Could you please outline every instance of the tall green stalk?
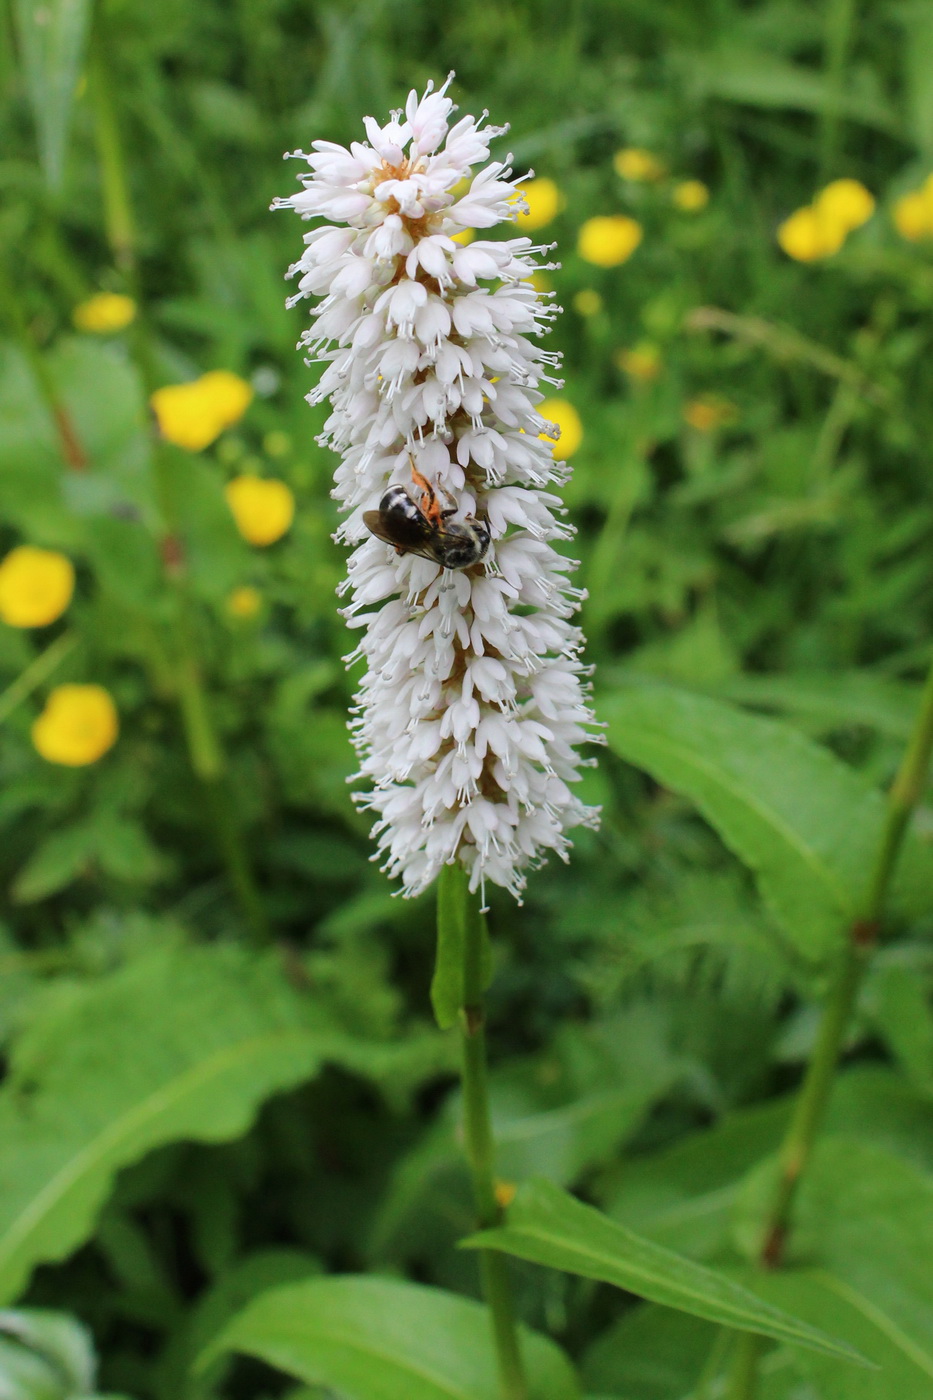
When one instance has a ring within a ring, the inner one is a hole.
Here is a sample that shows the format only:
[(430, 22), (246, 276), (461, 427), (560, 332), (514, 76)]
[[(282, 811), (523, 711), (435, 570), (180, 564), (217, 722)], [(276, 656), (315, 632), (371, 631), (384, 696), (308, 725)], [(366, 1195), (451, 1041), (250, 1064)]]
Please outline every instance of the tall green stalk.
[[(261, 944), (269, 940), (268, 924), (228, 787), (226, 758), (214, 723), (199, 654), (195, 607), (190, 591), (185, 555), (179, 532), (179, 517), (170, 450), (158, 437), (152, 444), (152, 474), (164, 532), (160, 543), (165, 573), (175, 604), (173, 680), (192, 768), (203, 789), (207, 814), (232, 890), (254, 939)], [(98, 6), (92, 38), (89, 71), (103, 193), (106, 233), (111, 252), (138, 310), (132, 332), (133, 352), (147, 399), (160, 384), (139, 280), (135, 224), (120, 129), (112, 91), (103, 16)]]
[[(444, 866), (439, 879), (439, 909), (442, 898), (448, 905), (460, 901), (462, 941), (462, 1002), (459, 1012), (463, 1106), (464, 1147), (471, 1174), (477, 1224), (480, 1229), (493, 1228), (502, 1222), (502, 1209), (497, 1198), (495, 1183), (495, 1148), (489, 1109), (484, 1004), (485, 971), (484, 948), (485, 935), (484, 920), (476, 899), (470, 895), (465, 873), (458, 865)], [(523, 1365), (506, 1257), (497, 1251), (480, 1251), (480, 1266), (484, 1297), (489, 1307), (503, 1400), (528, 1400), (529, 1393)]]
[[(858, 915), (851, 924), (822, 1015), (816, 1042), (779, 1154), (779, 1179), (766, 1220), (757, 1264), (768, 1271), (780, 1267), (785, 1254), (795, 1198), (821, 1128), (844, 1041), (864, 975), (878, 939), (888, 895), (910, 819), (924, 791), (933, 747), (933, 668), (931, 664), (910, 742), (888, 795), (886, 817), (874, 866)], [(755, 1400), (762, 1340), (750, 1334), (738, 1340), (728, 1400)]]

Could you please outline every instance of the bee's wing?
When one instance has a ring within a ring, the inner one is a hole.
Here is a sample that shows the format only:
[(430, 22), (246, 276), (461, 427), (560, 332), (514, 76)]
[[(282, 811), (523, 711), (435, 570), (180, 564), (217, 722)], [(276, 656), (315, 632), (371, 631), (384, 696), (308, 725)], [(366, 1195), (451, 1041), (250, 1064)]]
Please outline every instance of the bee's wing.
[(373, 535), (392, 546), (401, 553), (413, 553), (434, 562), (438, 562), (436, 554), (432, 552), (432, 545), (435, 539), (435, 533), (424, 520), (413, 520), (400, 516), (394, 516), (389, 525), (380, 511), (368, 511), (363, 513), (363, 522)]
[(368, 530), (379, 539), (389, 544), (395, 544), (396, 542), (386, 528), (379, 511), (375, 510), (363, 512), (363, 522)]

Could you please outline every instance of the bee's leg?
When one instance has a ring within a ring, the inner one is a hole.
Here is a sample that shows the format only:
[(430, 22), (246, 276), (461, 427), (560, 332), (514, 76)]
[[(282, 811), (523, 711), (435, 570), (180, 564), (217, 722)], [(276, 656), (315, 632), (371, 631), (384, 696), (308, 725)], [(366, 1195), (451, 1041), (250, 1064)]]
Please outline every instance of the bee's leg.
[(412, 479), (415, 485), (422, 489), (421, 509), (426, 518), (435, 526), (439, 523), (439, 509), (435, 490), (429, 481), (418, 472), (412, 461)]

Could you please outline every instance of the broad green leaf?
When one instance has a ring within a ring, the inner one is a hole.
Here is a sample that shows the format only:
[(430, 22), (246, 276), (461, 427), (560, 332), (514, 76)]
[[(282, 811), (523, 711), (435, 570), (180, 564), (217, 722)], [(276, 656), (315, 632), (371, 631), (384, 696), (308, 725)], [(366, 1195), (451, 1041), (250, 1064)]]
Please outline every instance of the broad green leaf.
[(928, 1342), (933, 1329), (933, 1318), (928, 1318), (927, 1342), (919, 1344), (904, 1334), (892, 1315), (843, 1277), (824, 1270), (789, 1272), (764, 1276), (757, 1288), (763, 1295), (782, 1308), (803, 1311), (817, 1323), (856, 1346), (878, 1369), (843, 1368), (828, 1358), (809, 1352), (796, 1352), (793, 1359), (796, 1371), (814, 1385), (820, 1400), (929, 1400), (933, 1392), (933, 1353)]
[(273, 959), (257, 959), (233, 948), (161, 951), (91, 985), (63, 989), (17, 1043), (9, 1075), (0, 1093), (0, 1300), (13, 1299), (38, 1262), (63, 1259), (89, 1235), (117, 1170), (160, 1145), (180, 1138), (219, 1143), (243, 1133), (264, 1098), (307, 1079), (319, 1065), (327, 1032), (317, 1029)]
[(839, 1281), (835, 1289), (863, 1311), (927, 1377), (933, 1395), (933, 1275), (928, 1264), (933, 1255), (933, 1177), (872, 1143), (841, 1137), (820, 1143), (801, 1189), (798, 1208), (801, 1236), (810, 1243), (810, 1258), (817, 1260)]
[[(245, 1308), (200, 1359), (199, 1369), (209, 1364), (224, 1349), (253, 1355), (309, 1384), (321, 1384), (339, 1393), (343, 1400), (497, 1400), (500, 1395), (487, 1309), (474, 1301), (436, 1289), (379, 1277), (335, 1276), (269, 1290)], [(522, 1328), (522, 1346), (531, 1384), (532, 1400), (577, 1400), (579, 1393), (573, 1371), (560, 1349), (549, 1340)]]
[(456, 1024), (460, 1009), (464, 1004), (464, 956), (469, 922), (479, 926), (472, 931), (479, 936), (482, 949), (484, 986), (489, 984), (491, 969), (491, 958), (485, 919), (478, 909), (476, 898), (469, 893), (466, 873), (459, 865), (444, 866), (437, 882), (437, 947), (435, 969), (431, 985), (431, 1000), (437, 1022), (442, 1029), (448, 1029)]
[[(792, 1094), (778, 1100), (733, 1111), (714, 1126), (691, 1134), (664, 1150), (626, 1161), (601, 1201), (612, 1218), (659, 1243), (704, 1260), (714, 1259), (729, 1250), (736, 1202), (743, 1189), (743, 1177), (777, 1149), (792, 1107)], [(923, 1096), (891, 1070), (880, 1065), (860, 1065), (838, 1075), (825, 1119), (828, 1132), (864, 1137), (915, 1166), (933, 1166), (933, 1123)]]
[(25, 79), (36, 125), (41, 163), (49, 186), (57, 189), (61, 183), (73, 105), (87, 39), (91, 13), (91, 0), (15, 0), (14, 7)]
[(589, 1346), (581, 1361), (581, 1380), (592, 1390), (620, 1396), (637, 1396), (639, 1400), (681, 1400), (690, 1393), (708, 1359), (719, 1330), (703, 1319), (652, 1304), (646, 1304), (626, 1311), (620, 1319)]
[(756, 1332), (858, 1362), (859, 1352), (799, 1319), (771, 1308), (732, 1280), (637, 1235), (544, 1180), (525, 1182), (509, 1208), (505, 1226), (481, 1232), (463, 1242), (467, 1247), (498, 1249), (526, 1260), (609, 1283), (652, 1301), (740, 1330)]
[(910, 957), (912, 950), (897, 948), (886, 949), (870, 972), (865, 998), (869, 1018), (903, 1068), (910, 1081), (927, 1096), (933, 1095), (933, 1015), (930, 1004), (930, 962), (928, 949), (922, 946)]
[(730, 678), (716, 689), (722, 698), (791, 714), (819, 733), (850, 726), (867, 727), (905, 743), (912, 729), (920, 697), (920, 688), (866, 671), (853, 671), (832, 674), (772, 675), (746, 674)]
[[(634, 683), (601, 700), (599, 710), (607, 722), (609, 745), (625, 759), (649, 772), (656, 780), (691, 799), (738, 857), (755, 872), (765, 902), (799, 951), (809, 959), (819, 959), (831, 950), (856, 912), (879, 842), (884, 816), (884, 800), (855, 771), (788, 725), (744, 712), (719, 701), (650, 683)], [(908, 839), (903, 856), (904, 902), (912, 908), (926, 904), (932, 873), (929, 852)]]

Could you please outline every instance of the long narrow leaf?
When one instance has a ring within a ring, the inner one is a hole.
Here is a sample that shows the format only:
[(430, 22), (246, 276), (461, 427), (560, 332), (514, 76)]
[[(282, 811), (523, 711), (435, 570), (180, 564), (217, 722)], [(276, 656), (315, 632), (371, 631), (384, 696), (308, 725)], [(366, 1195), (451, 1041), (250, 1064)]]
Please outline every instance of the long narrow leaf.
[(729, 1278), (639, 1236), (550, 1183), (539, 1179), (523, 1184), (509, 1209), (506, 1226), (478, 1233), (462, 1243), (467, 1247), (497, 1249), (516, 1257), (615, 1285), (648, 1300), (730, 1327), (787, 1341), (850, 1361), (864, 1362), (854, 1348), (775, 1308)]

